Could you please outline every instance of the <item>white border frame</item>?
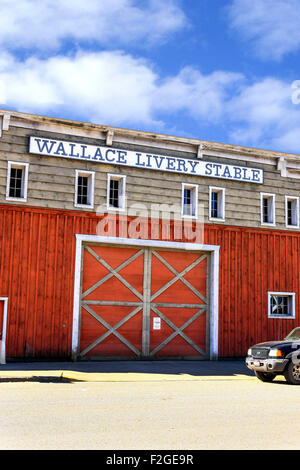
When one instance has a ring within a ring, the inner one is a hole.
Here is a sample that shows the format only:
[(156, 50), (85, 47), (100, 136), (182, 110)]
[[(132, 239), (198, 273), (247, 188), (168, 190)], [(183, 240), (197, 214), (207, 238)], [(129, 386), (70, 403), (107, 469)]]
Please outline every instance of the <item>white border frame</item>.
[[(8, 161), (7, 172), (6, 193), (6, 200), (10, 201), (27, 202), (28, 183), (29, 163), (25, 162), (22, 162)], [(24, 169), (23, 177), (22, 182), (22, 191), (23, 197), (17, 198), (19, 197), (10, 197), (9, 195), (10, 183), (11, 167), (16, 168), (20, 168)]]
[[(268, 291), (268, 318), (271, 319), (295, 319), (295, 292), (282, 292), (272, 291)], [(292, 315), (271, 315), (270, 312), (270, 299), (271, 295), (282, 296), (288, 296), (292, 297)]]
[[(266, 226), (276, 226), (276, 219), (275, 200), (275, 194), (273, 193), (269, 193), (261, 192), (260, 195), (260, 203), (261, 221), (261, 225)], [(272, 218), (273, 222), (263, 222), (263, 199), (265, 196), (270, 199), (272, 199)]]
[(80, 300), (81, 278), (81, 271), (83, 242), (87, 242), (108, 244), (136, 246), (159, 248), (166, 248), (182, 250), (207, 251), (211, 253), (211, 263), (210, 270), (211, 274), (210, 285), (210, 350), (209, 352), (210, 360), (218, 360), (218, 313), (219, 291), (219, 251), (220, 247), (216, 245), (209, 245), (194, 243), (172, 242), (141, 239), (136, 239), (109, 237), (92, 235), (76, 234), (75, 278), (74, 283), (73, 323), (72, 328), (72, 360), (77, 360), (80, 330)]
[[(226, 189), (223, 187), (209, 186), (209, 212), (208, 216), (209, 220), (217, 222), (224, 222), (225, 220), (225, 193)], [(221, 194), (221, 201), (220, 207), (221, 217), (211, 217), (211, 196), (212, 192), (216, 192), (220, 194)]]
[[(74, 203), (74, 207), (81, 208), (94, 208), (94, 188), (95, 172), (93, 171), (80, 170), (76, 169), (75, 172), (75, 190)], [(90, 204), (81, 204), (77, 203), (78, 191), (78, 177), (82, 175), (83, 176), (87, 176), (89, 180), (88, 185), (88, 200), (91, 200)]]
[(3, 312), (3, 319), (2, 326), (0, 323), (0, 328), (2, 328), (2, 339), (0, 342), (0, 364), (5, 364), (6, 362), (6, 341), (7, 321), (8, 301), (8, 297), (0, 297), (0, 301), (4, 301)]
[[(287, 228), (295, 228), (295, 229), (299, 228), (299, 197), (295, 196), (294, 196), (285, 195), (285, 224)], [(289, 225), (288, 222), (288, 217), (287, 204), (289, 200), (291, 201), (295, 201), (296, 203), (296, 212), (297, 224), (293, 225)]]
[[(108, 213), (109, 211), (118, 212), (124, 212), (126, 209), (126, 175), (108, 173), (107, 176), (107, 189), (106, 206)], [(119, 203), (122, 202), (122, 204), (118, 207), (113, 207), (109, 205), (110, 185), (110, 181), (111, 179), (120, 181), (122, 182), (121, 189), (121, 193), (119, 196)]]
[[(198, 218), (198, 185), (196, 184), (182, 183), (181, 207), (181, 217), (187, 219), (193, 219), (193, 220)], [(191, 189), (192, 191), (192, 209), (194, 209), (195, 215), (184, 214), (183, 212), (184, 206), (184, 189)]]

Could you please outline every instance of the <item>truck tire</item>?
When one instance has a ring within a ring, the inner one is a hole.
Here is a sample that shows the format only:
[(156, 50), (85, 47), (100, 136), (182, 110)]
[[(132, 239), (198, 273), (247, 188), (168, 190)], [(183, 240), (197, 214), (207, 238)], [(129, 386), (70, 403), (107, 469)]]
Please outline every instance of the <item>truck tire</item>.
[(289, 384), (298, 385), (300, 385), (300, 363), (295, 363), (291, 361), (290, 361), (286, 368), (284, 372), (284, 376), (286, 380)]
[(265, 382), (272, 382), (276, 376), (275, 374), (271, 373), (267, 373), (258, 371), (254, 371), (257, 378), (262, 381)]

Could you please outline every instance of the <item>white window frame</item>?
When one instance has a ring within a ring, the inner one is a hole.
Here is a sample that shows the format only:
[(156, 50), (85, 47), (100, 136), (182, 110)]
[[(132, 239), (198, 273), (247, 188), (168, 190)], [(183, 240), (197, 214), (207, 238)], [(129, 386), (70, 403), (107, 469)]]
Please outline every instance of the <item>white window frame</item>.
[[(299, 197), (294, 196), (290, 196), (286, 195), (285, 198), (285, 219), (286, 227), (291, 228), (299, 228)], [(296, 223), (294, 224), (288, 224), (288, 209), (287, 204), (288, 206), (288, 201), (292, 201), (295, 203), (295, 207), (293, 211), (294, 212), (293, 217), (294, 218), (295, 218)]]
[[(276, 224), (276, 218), (275, 213), (276, 215), (275, 206), (275, 194), (271, 193), (260, 193), (260, 197), (261, 215), (261, 225), (268, 226), (275, 226)], [(263, 199), (266, 198), (272, 201), (271, 206), (271, 210), (269, 214), (269, 218), (273, 221), (271, 222), (264, 222), (263, 219)]]
[[(7, 174), (6, 195), (6, 200), (13, 201), (23, 202), (27, 202), (28, 180), (29, 167), (29, 163), (22, 162), (8, 161)], [(13, 168), (19, 168), (23, 169), (22, 183), (22, 187), (21, 191), (22, 193), (22, 197), (10, 197), (9, 195), (10, 185), (11, 169)]]
[[(268, 291), (268, 318), (273, 319), (295, 319), (295, 293), (293, 292), (273, 292)], [(289, 296), (290, 298), (291, 314), (289, 315), (285, 315), (281, 314), (281, 315), (276, 314), (272, 315), (270, 312), (271, 300), (271, 296)]]
[[(188, 219), (197, 219), (198, 215), (198, 185), (196, 184), (182, 183), (182, 187), (181, 208), (181, 216)], [(184, 214), (184, 190), (186, 189), (190, 189), (191, 191), (191, 195), (192, 201), (191, 199), (192, 209), (192, 214)]]
[[(114, 174), (109, 173), (107, 176), (107, 210), (109, 211), (120, 212), (124, 212), (126, 208), (126, 175)], [(110, 181), (112, 180), (116, 180), (120, 182), (121, 182), (120, 191), (118, 198), (119, 206), (117, 207), (110, 206), (109, 202), (110, 196)]]
[[(213, 221), (217, 221), (220, 222), (225, 221), (225, 188), (221, 187), (210, 186), (209, 189), (209, 220)], [(218, 217), (212, 217), (211, 215), (211, 211), (212, 193), (215, 192), (219, 194), (217, 195), (221, 195), (220, 202), (219, 200), (218, 207)]]
[[(74, 207), (81, 208), (93, 208), (94, 206), (94, 188), (95, 172), (91, 171), (79, 170), (75, 170), (75, 192), (74, 203)], [(79, 176), (89, 177), (88, 178), (88, 199), (89, 203), (87, 204), (80, 204), (77, 202), (78, 194), (78, 180)]]

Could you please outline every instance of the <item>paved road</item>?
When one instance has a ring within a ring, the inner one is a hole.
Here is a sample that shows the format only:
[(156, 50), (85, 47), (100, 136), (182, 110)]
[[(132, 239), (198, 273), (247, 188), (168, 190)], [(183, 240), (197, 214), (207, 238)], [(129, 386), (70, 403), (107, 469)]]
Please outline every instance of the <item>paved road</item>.
[(260, 382), (250, 374), (241, 375), (205, 375), (190, 377), (178, 374), (173, 380), (149, 380), (115, 381), (58, 383), (28, 382), (0, 383), (0, 449), (55, 449), (176, 450), (221, 449), (300, 449), (299, 399), (300, 387), (287, 385), (282, 379), (270, 384)]

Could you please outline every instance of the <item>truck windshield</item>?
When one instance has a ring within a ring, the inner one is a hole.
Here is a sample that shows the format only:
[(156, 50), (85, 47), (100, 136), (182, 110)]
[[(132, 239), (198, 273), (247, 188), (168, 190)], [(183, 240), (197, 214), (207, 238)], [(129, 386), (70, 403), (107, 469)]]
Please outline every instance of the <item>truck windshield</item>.
[(298, 328), (300, 327), (296, 328), (289, 333), (284, 339), (287, 340), (300, 340), (300, 328)]

